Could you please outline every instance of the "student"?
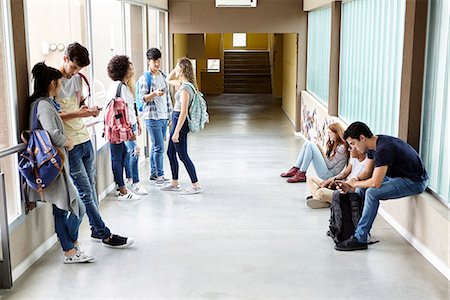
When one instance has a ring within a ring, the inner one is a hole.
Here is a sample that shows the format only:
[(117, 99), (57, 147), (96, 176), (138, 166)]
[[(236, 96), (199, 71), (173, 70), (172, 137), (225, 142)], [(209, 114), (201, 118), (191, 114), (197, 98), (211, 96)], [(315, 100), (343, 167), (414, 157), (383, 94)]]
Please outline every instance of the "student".
[(194, 75), (192, 65), (189, 59), (185, 57), (179, 59), (175, 68), (171, 71), (167, 77), (169, 83), (180, 87), (174, 96), (176, 100), (172, 120), (172, 124), (167, 154), (169, 158), (172, 174), (172, 183), (162, 188), (163, 191), (179, 191), (180, 189), (178, 178), (179, 166), (177, 158), (177, 154), (184, 165), (190, 177), (192, 184), (183, 191), (182, 194), (196, 194), (202, 192), (202, 189), (197, 178), (195, 167), (188, 154), (187, 149), (187, 138), (189, 131), (187, 119), (188, 108), (194, 96), (195, 92), (191, 85), (197, 86)]
[(311, 177), (307, 178), (307, 183), (310, 190), (312, 194), (306, 197), (306, 203), (309, 207), (314, 209), (321, 208), (329, 208), (332, 201), (332, 197), (333, 193), (336, 188), (334, 180), (347, 180), (355, 178), (359, 175), (364, 171), (367, 160), (366, 155), (357, 151), (356, 149), (351, 149), (350, 154), (351, 156), (349, 164), (347, 166), (341, 173), (326, 180), (322, 180), (317, 177)]
[(364, 174), (338, 185), (340, 192), (345, 193), (356, 188), (356, 192), (359, 193), (364, 200), (364, 206), (361, 218), (356, 228), (354, 236), (336, 245), (335, 249), (340, 251), (363, 250), (368, 249), (367, 242), (368, 234), (371, 229), (377, 213), (380, 200), (385, 200), (396, 199), (421, 193), (426, 189), (428, 181), (428, 176), (421, 159), (417, 153), (410, 145), (398, 138), (386, 135), (374, 135), (366, 124), (359, 122), (353, 122), (344, 133), (344, 137), (352, 148), (367, 154), (368, 160), (367, 164), (374, 166), (373, 175)]
[[(140, 148), (137, 143), (136, 139), (133, 140), (127, 141), (126, 140), (125, 144), (127, 151), (125, 162), (126, 186), (134, 193), (140, 195), (147, 195), (148, 193), (146, 189), (141, 185), (139, 177), (139, 172), (138, 168), (140, 152)], [(129, 112), (130, 121), (132, 125), (133, 133), (135, 136), (141, 135), (142, 129), (136, 106), (135, 97), (134, 97), (136, 89), (135, 83), (134, 70), (133, 66), (131, 65), (132, 70), (133, 74), (126, 83), (133, 97), (127, 99), (127, 103)]]
[(60, 106), (60, 115), (63, 121), (66, 135), (71, 138), (74, 144), (73, 150), (69, 151), (70, 173), (79, 195), (85, 206), (91, 229), (91, 240), (101, 242), (103, 246), (117, 248), (129, 247), (133, 243), (133, 239), (112, 234), (102, 219), (99, 211), (96, 187), (96, 181), (95, 156), (89, 133), (83, 119), (90, 116), (97, 117), (100, 111), (97, 106), (89, 108), (86, 103), (82, 103), (81, 95), (82, 91), (82, 79), (77, 73), (83, 68), (89, 65), (90, 63), (88, 50), (77, 42), (68, 45), (59, 70), (62, 74), (62, 86), (56, 98), (56, 100)]
[(64, 253), (63, 263), (80, 263), (93, 261), (94, 257), (86, 254), (80, 250), (78, 242), (78, 236), (79, 226), (85, 213), (85, 208), (78, 196), (76, 189), (71, 181), (68, 167), (69, 163), (67, 151), (73, 149), (74, 145), (72, 139), (65, 135), (63, 122), (59, 114), (59, 105), (54, 99), (61, 88), (61, 80), (62, 76), (61, 72), (42, 63), (38, 63), (33, 67), (32, 72), (34, 79), (34, 88), (33, 93), (28, 99), (31, 113), (30, 120), (32, 120), (36, 104), (38, 105), (37, 112), (37, 118), (41, 127), (48, 132), (53, 145), (59, 148), (63, 155), (64, 159), (64, 168), (62, 174), (49, 186), (45, 189), (42, 199), (38, 192), (28, 188), (27, 193), (30, 201), (34, 201), (41, 200), (52, 204), (56, 232)]
[[(133, 75), (133, 69), (128, 57), (124, 55), (116, 55), (109, 61), (107, 68), (108, 75), (113, 82), (109, 86), (106, 95), (107, 102), (115, 98), (119, 85), (121, 85), (120, 96), (122, 99), (128, 103), (134, 103), (134, 96), (131, 92), (126, 84)], [(124, 180), (123, 175), (127, 153), (127, 149), (124, 142), (114, 144), (110, 143), (110, 150), (114, 179), (118, 188), (117, 193), (118, 200), (139, 200), (140, 196), (139, 195), (127, 190)]]
[(169, 120), (170, 120), (173, 109), (171, 100), (164, 74), (160, 71), (161, 57), (161, 52), (155, 48), (150, 48), (146, 53), (148, 61), (149, 72), (151, 73), (151, 86), (148, 86), (146, 73), (140, 77), (138, 82), (139, 88), (140, 101), (145, 104), (143, 112), (147, 129), (150, 135), (152, 144), (150, 156), (150, 180), (156, 180), (156, 185), (161, 186), (168, 180), (164, 178), (164, 143)]
[(287, 172), (281, 174), (281, 177), (288, 177), (287, 182), (291, 183), (302, 182), (306, 182), (306, 172), (312, 161), (318, 176), (322, 179), (327, 179), (337, 174), (342, 171), (347, 163), (348, 157), (348, 148), (343, 136), (344, 128), (338, 123), (334, 123), (328, 126), (328, 139), (326, 152), (323, 151), (320, 145), (309, 141), (306, 141), (299, 154), (296, 164)]

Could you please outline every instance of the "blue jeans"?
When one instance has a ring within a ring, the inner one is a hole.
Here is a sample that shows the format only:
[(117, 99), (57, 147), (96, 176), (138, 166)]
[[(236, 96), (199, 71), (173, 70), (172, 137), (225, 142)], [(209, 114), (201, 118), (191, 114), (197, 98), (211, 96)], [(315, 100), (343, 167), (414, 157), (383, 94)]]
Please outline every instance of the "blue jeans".
[(69, 153), (70, 173), (75, 186), (82, 201), (86, 208), (86, 212), (88, 216), (90, 225), (92, 230), (98, 233), (101, 238), (105, 238), (110, 237), (111, 233), (104, 223), (99, 213), (95, 176), (95, 157), (91, 141), (88, 141), (84, 143), (76, 145)]
[(147, 129), (150, 135), (152, 145), (150, 153), (150, 176), (163, 176), (164, 174), (163, 161), (164, 163), (164, 140), (165, 140), (168, 123), (168, 119), (161, 119), (157, 120), (149, 119), (145, 119)]
[(119, 188), (123, 188), (125, 185), (123, 177), (123, 174), (124, 170), (127, 151), (127, 150), (125, 145), (124, 142), (117, 144), (111, 144), (110, 142), (110, 150), (112, 165), (112, 170), (114, 175), (114, 179)]
[(61, 245), (64, 251), (68, 251), (74, 248), (74, 242), (78, 240), (78, 233), (81, 222), (85, 213), (84, 207), (82, 203), (78, 197), (77, 199), (79, 202), (80, 210), (80, 214), (79, 218), (74, 214), (68, 212), (68, 211), (60, 209), (55, 205), (52, 205), (55, 225), (55, 230), (59, 239)]
[(192, 183), (198, 182), (195, 167), (188, 155), (187, 150), (187, 135), (189, 131), (187, 120), (186, 119), (180, 131), (179, 136), (179, 143), (175, 143), (171, 140), (175, 129), (177, 125), (180, 112), (175, 112), (174, 110), (172, 118), (172, 124), (167, 152), (170, 163), (172, 175), (172, 179), (178, 180), (179, 166), (177, 158), (177, 152), (180, 159), (184, 164), (189, 175)]
[(317, 145), (309, 141), (306, 141), (302, 148), (300, 152), (295, 166), (300, 169), (301, 172), (306, 172), (312, 161), (317, 174), (321, 179), (326, 179), (330, 178), (335, 175), (328, 168), (325, 162), (325, 160), (320, 150)]
[(396, 199), (422, 193), (427, 187), (428, 179), (420, 182), (415, 182), (407, 178), (401, 177), (388, 177), (386, 176), (380, 188), (357, 189), (356, 191), (364, 200), (364, 206), (362, 215), (354, 234), (356, 239), (361, 242), (367, 242), (367, 235), (370, 231), (378, 211), (380, 200), (385, 200)]
[[(137, 144), (136, 140), (132, 140), (134, 141), (128, 141), (124, 142), (127, 149), (127, 155), (125, 161), (125, 170), (126, 178), (132, 178), (134, 184), (135, 183), (139, 182), (138, 161), (139, 163), (139, 152), (136, 152)], [(133, 132), (137, 133), (136, 132), (136, 124), (134, 124), (133, 127)]]

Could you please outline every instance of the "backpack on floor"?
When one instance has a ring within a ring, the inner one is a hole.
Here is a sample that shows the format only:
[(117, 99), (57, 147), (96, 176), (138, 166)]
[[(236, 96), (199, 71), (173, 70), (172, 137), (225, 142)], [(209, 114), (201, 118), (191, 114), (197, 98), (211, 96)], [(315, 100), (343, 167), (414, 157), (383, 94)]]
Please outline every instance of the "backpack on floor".
[(104, 122), (104, 137), (112, 144), (118, 144), (132, 139), (133, 137), (132, 126), (129, 119), (127, 102), (120, 97), (121, 91), (121, 87), (125, 84), (119, 83), (117, 90), (116, 95), (108, 104), (105, 111)]
[(363, 208), (363, 201), (359, 195), (355, 193), (342, 194), (338, 191), (333, 192), (332, 202), (330, 208), (331, 213), (330, 217), (329, 234), (336, 244), (346, 240), (352, 236), (361, 217)]
[[(42, 128), (39, 124), (37, 117), (38, 102), (36, 102), (33, 113), (31, 130), (22, 132), (21, 136), (22, 140), (26, 145), (26, 149), (22, 150), (20, 154), (18, 167), (20, 173), (29, 187), (43, 195), (43, 191), (55, 181), (63, 170), (64, 157), (58, 148), (52, 144), (50, 137), (47, 131), (42, 129)], [(28, 138), (24, 137), (28, 134)]]
[(206, 123), (209, 123), (209, 116), (207, 110), (207, 104), (201, 92), (197, 90), (193, 84), (189, 82), (185, 83), (190, 86), (194, 93), (194, 96), (188, 110), (187, 118), (190, 131), (194, 133), (198, 133), (204, 129)]

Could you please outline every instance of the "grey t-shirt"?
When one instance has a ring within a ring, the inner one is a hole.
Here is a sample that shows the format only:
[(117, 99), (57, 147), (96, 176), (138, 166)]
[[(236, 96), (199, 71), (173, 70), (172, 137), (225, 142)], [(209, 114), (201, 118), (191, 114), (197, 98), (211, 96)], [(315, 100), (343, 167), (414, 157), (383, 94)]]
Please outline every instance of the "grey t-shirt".
[[(167, 95), (168, 91), (166, 90), (164, 94), (161, 96), (156, 96), (153, 100), (156, 106), (158, 114), (159, 119), (168, 119), (169, 116), (167, 104)], [(158, 74), (160, 75), (153, 75), (152, 82), (152, 91), (160, 89), (164, 89), (166, 88), (166, 84), (165, 79), (162, 74)]]
[(175, 100), (174, 111), (176, 111), (180, 112), (181, 110), (181, 92), (182, 90), (186, 90), (188, 92), (189, 96), (189, 104), (191, 103), (194, 96), (194, 92), (192, 88), (192, 87), (187, 84), (182, 84), (177, 92), (176, 92), (175, 96)]

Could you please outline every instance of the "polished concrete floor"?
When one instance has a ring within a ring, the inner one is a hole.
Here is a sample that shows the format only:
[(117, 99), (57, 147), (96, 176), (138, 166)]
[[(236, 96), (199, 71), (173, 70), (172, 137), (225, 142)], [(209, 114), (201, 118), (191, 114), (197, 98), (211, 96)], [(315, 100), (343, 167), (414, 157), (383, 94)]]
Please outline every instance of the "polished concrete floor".
[[(364, 251), (349, 253), (336, 252), (333, 248), (333, 242), (326, 235), (329, 209), (311, 210), (305, 206), (306, 184), (287, 184), (278, 174), (289, 168), (295, 160), (302, 141), (294, 136), (292, 126), (280, 108), (281, 102), (267, 95), (223, 95), (208, 98), (211, 122), (203, 133), (189, 136), (189, 149), (204, 190), (203, 194), (186, 196), (161, 191), (145, 179), (148, 175), (147, 163), (142, 166), (142, 178), (150, 193), (140, 201), (119, 202), (110, 196), (101, 203), (101, 212), (108, 226), (115, 232), (132, 236), (137, 240), (132, 248), (124, 250), (108, 249), (90, 241), (85, 222), (80, 237), (83, 249), (96, 257), (95, 263), (80, 265), (63, 265), (61, 249), (57, 244), (16, 281), (12, 290), (0, 292), (0, 299), (188, 299), (449, 299), (449, 282), (379, 216), (372, 233), (381, 242)], [(180, 177), (184, 187), (190, 182), (183, 168)], [(167, 176), (170, 171), (166, 162)]]

